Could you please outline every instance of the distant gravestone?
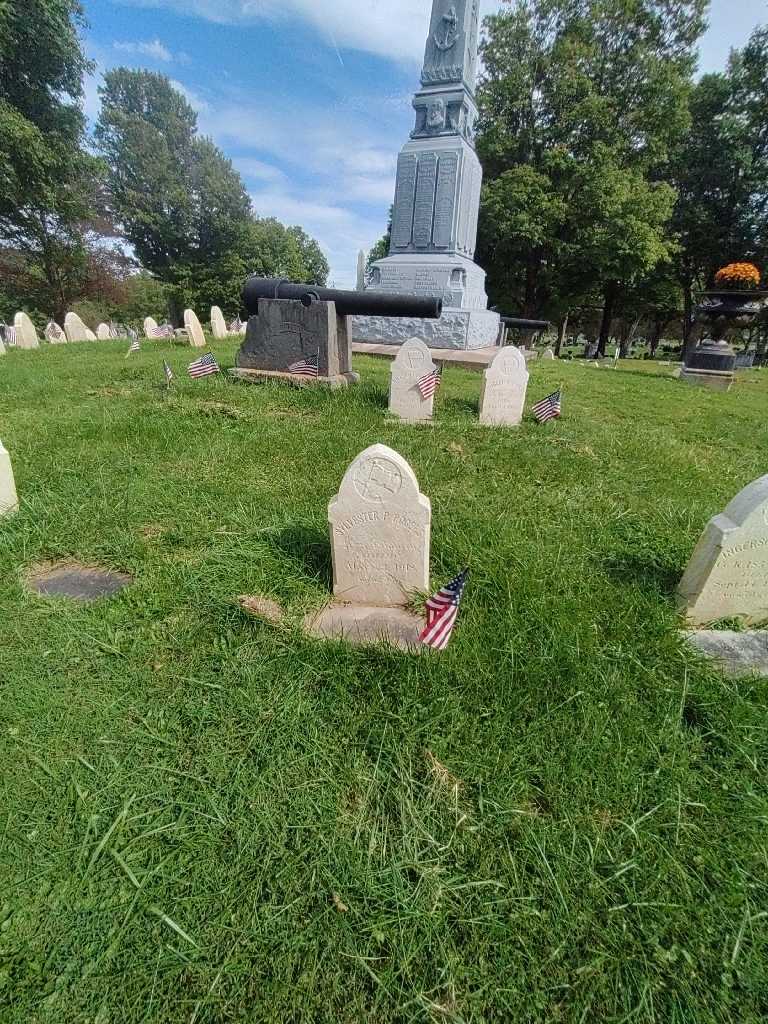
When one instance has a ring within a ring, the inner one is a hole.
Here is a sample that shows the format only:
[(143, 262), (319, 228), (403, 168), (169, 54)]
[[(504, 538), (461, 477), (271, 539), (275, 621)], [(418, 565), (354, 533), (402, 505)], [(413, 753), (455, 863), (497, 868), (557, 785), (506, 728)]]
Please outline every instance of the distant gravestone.
[(524, 354), (512, 345), (500, 350), (484, 374), (480, 405), (480, 423), (489, 426), (515, 426), (521, 423), (524, 411), (529, 375)]
[(416, 475), (403, 457), (385, 445), (375, 444), (357, 456), (346, 472), (338, 494), (330, 503), (328, 512), (333, 556), (334, 594), (338, 601), (371, 606), (391, 607), (407, 605), (415, 592), (427, 592), (429, 584), (429, 562), (431, 527), (431, 507), (429, 499), (420, 493)]
[(749, 624), (768, 620), (768, 474), (751, 483), (735, 497), (722, 513), (710, 520), (696, 548), (679, 587), (679, 600), (688, 620), (693, 624), (702, 624), (726, 618), (739, 617)]
[(191, 308), (184, 311), (184, 322), (187, 335), (191, 346), (196, 347), (205, 347), (206, 343), (204, 332), (197, 316)]
[(10, 514), (18, 509), (18, 501), (13, 472), (9, 455), (0, 440), (0, 515)]
[(67, 341), (71, 343), (89, 340), (88, 335), (92, 334), (77, 314), (73, 312), (68, 312), (65, 317), (64, 328)]
[(548, 348), (542, 353), (541, 358), (543, 360), (555, 360), (555, 354), (552, 348)]
[(54, 321), (50, 321), (47, 325), (45, 331), (45, 337), (50, 344), (65, 344), (67, 341), (66, 335), (63, 329), (56, 323)]
[(0, 335), (0, 356), (2, 356), (6, 355), (6, 351), (4, 343), (2, 338)]
[(429, 349), (424, 342), (417, 338), (412, 338), (401, 346), (391, 367), (390, 374), (389, 412), (404, 421), (413, 423), (431, 421), (433, 415), (434, 395), (424, 399), (417, 384), (419, 380), (436, 369)]
[(22, 349), (34, 349), (39, 348), (39, 340), (36, 329), (28, 315), (24, 312), (19, 312), (15, 315), (14, 322), (14, 326), (16, 333), (16, 347)]
[(155, 319), (151, 317), (147, 317), (144, 321), (144, 334), (146, 339), (151, 339), (156, 337), (155, 333), (158, 327), (158, 325)]
[(105, 323), (98, 324), (96, 335), (98, 340), (109, 340), (111, 337), (110, 329), (109, 325)]
[(212, 332), (214, 339), (219, 340), (226, 339), (229, 335), (229, 330), (222, 311), (219, 306), (212, 306), (210, 314), (210, 320)]

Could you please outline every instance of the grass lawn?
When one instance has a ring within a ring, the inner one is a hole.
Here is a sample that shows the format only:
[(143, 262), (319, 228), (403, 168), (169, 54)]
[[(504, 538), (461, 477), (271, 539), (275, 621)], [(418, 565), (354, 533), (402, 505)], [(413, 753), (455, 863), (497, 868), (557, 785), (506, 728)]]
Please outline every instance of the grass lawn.
[[(387, 362), (358, 358), (363, 385), (340, 393), (185, 378), (193, 351), (170, 342), (149, 342), (127, 361), (123, 341), (9, 352), (0, 362), (0, 437), (11, 454), (23, 509), (0, 524), (0, 1019), (3, 1024), (208, 1024), (228, 1022), (624, 1022), (757, 1024), (768, 1016), (768, 681), (727, 682), (682, 647), (672, 594), (706, 520), (768, 466), (768, 372), (751, 371), (728, 396), (668, 380), (669, 368), (626, 362), (616, 371), (577, 364), (533, 364), (528, 404), (565, 381), (563, 421), (497, 432), (476, 426), (480, 376), (448, 367), (433, 430), (386, 422)], [(301, 614), (326, 602), (331, 582), (326, 508), (353, 456), (377, 440), (394, 447), (410, 462), (433, 505), (433, 579), (439, 585), (468, 563), (473, 572), (453, 644), (445, 654), (421, 657), (309, 641), (297, 628)], [(111, 601), (86, 607), (29, 595), (21, 574), (37, 563), (70, 557), (129, 571), (136, 584)], [(246, 617), (235, 601), (241, 593), (268, 595), (290, 608), (291, 622), (275, 628)], [(234, 364), (234, 341), (212, 345), (224, 367)], [(161, 389), (164, 356), (178, 374), (169, 396)]]

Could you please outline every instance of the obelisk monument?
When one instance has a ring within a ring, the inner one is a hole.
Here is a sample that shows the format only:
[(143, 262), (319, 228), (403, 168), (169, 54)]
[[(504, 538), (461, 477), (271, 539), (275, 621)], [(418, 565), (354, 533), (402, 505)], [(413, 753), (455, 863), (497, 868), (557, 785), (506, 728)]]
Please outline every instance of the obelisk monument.
[(355, 340), (399, 344), (416, 335), (432, 347), (467, 349), (491, 346), (497, 343), (500, 329), (499, 315), (488, 311), (484, 272), (474, 261), (482, 179), (482, 169), (474, 147), (474, 128), (478, 113), (474, 96), (478, 56), (478, 0), (433, 0), (430, 28), (421, 78), (422, 89), (415, 94), (416, 127), (399, 155), (389, 257), (374, 263), (368, 288), (375, 291), (443, 296), (445, 313), (439, 321), (403, 319), (355, 318)]

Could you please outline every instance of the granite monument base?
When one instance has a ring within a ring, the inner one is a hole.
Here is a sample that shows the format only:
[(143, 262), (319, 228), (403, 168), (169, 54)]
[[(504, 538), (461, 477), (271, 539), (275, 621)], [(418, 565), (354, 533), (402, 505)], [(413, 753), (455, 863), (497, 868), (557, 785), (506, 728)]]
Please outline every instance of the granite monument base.
[(695, 386), (706, 387), (714, 390), (726, 392), (730, 390), (735, 378), (733, 371), (725, 371), (694, 369), (685, 366), (680, 373), (679, 379)]
[(372, 265), (368, 291), (395, 294), (409, 294), (417, 296), (441, 296), (445, 306), (457, 309), (487, 311), (488, 299), (485, 287), (486, 273), (472, 260), (460, 254), (400, 254), (383, 258)]
[(494, 347), (499, 343), (501, 323), (499, 314), (486, 310), (475, 310), (444, 307), (442, 317), (437, 320), (414, 318), (355, 317), (352, 321), (353, 340), (361, 343), (401, 345), (415, 336), (432, 349), (473, 350)]
[(297, 387), (325, 387), (334, 390), (360, 383), (360, 375), (352, 371), (332, 376), (307, 377), (286, 372), (238, 368), (234, 368), (228, 371), (232, 377), (238, 380), (250, 383), (263, 383), (276, 380), (284, 381)]

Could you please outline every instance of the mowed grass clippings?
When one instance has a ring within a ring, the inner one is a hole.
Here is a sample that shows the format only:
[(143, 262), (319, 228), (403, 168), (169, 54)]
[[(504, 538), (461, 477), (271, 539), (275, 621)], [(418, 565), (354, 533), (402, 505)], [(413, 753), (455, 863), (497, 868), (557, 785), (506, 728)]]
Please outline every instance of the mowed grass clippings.
[[(432, 430), (386, 421), (387, 362), (356, 359), (363, 385), (339, 392), (184, 377), (195, 351), (170, 342), (148, 342), (126, 361), (124, 343), (106, 342), (10, 353), (0, 361), (0, 435), (12, 456), (22, 509), (0, 525), (0, 1015), (3, 1024), (222, 1022), (625, 1022), (757, 1024), (768, 1016), (767, 682), (727, 681), (683, 648), (673, 590), (706, 520), (766, 470), (768, 375), (752, 371), (726, 396), (670, 381), (668, 368), (624, 362), (618, 370), (554, 363), (532, 365), (528, 405), (564, 383), (564, 418), (555, 423), (492, 431), (476, 425), (480, 375), (447, 368)], [(468, 563), (473, 571), (453, 642), (446, 654), (420, 657), (307, 640), (297, 628), (303, 614), (327, 601), (331, 578), (326, 508), (352, 458), (375, 441), (391, 445), (411, 463), (434, 508), (432, 571), (438, 586)], [(71, 559), (131, 574), (135, 584), (110, 601), (87, 606), (36, 597), (23, 584), (30, 566)], [(288, 614), (278, 626), (255, 619), (237, 605), (248, 593), (279, 603)], [(234, 364), (235, 340), (211, 345), (224, 369)], [(170, 391), (163, 389), (163, 357), (177, 374)]]

